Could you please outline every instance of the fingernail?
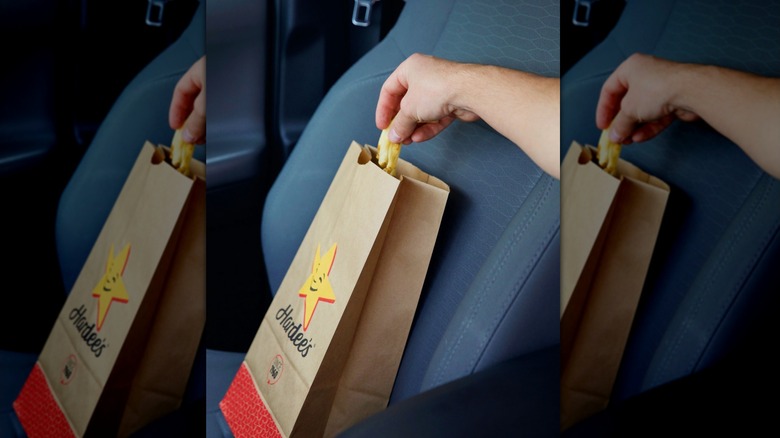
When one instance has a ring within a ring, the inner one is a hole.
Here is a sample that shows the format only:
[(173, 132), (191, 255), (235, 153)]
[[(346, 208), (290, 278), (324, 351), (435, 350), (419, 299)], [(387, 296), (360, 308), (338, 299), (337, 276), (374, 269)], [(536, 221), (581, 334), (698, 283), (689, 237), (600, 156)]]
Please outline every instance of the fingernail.
[(609, 135), (610, 141), (615, 142), (613, 143), (618, 143), (622, 141), (622, 137), (616, 132), (614, 130), (610, 130)]
[(400, 136), (398, 135), (394, 129), (393, 130), (392, 128), (388, 134), (388, 138), (391, 142), (396, 143), (400, 143), (401, 139), (402, 140)]
[(182, 132), (182, 138), (185, 142), (190, 143), (194, 143), (196, 139), (188, 129), (184, 129)]

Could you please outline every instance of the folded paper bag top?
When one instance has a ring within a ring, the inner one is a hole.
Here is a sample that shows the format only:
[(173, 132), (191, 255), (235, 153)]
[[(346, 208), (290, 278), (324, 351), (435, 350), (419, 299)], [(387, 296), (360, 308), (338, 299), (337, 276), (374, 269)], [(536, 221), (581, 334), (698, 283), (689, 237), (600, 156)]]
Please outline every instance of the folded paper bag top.
[(360, 420), (386, 407), (419, 298), (449, 192), (447, 185), (403, 160), (398, 161), (396, 179), (371, 162), (376, 149), (352, 142), (265, 316), (242, 365), (219, 406), (235, 436), (332, 436)]

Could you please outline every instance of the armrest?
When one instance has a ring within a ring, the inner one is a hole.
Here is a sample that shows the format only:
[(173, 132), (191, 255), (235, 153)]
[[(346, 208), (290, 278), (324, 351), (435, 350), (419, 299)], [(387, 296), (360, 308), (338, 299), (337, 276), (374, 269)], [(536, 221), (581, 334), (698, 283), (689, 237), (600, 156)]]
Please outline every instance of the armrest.
[(386, 410), (363, 421), (341, 434), (341, 438), (392, 436), (396, 437), (461, 436), (559, 436), (559, 347), (556, 346), (518, 357), (485, 370), (454, 381), (390, 406)]

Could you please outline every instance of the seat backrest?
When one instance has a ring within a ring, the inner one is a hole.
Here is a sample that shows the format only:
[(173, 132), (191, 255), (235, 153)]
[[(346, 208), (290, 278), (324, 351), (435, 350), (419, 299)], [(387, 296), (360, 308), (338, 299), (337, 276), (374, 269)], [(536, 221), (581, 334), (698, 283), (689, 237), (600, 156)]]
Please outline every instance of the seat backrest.
[[(143, 144), (147, 140), (156, 144), (170, 144), (173, 132), (168, 124), (168, 112), (173, 91), (179, 78), (205, 53), (205, 5), (200, 3), (189, 25), (176, 40), (138, 73), (122, 92), (103, 121), (60, 197), (56, 221), (56, 241), (64, 287), (69, 293), (118, 195)], [(195, 150), (195, 158), (204, 161), (205, 149), (200, 147)]]
[[(751, 343), (765, 317), (766, 304), (776, 293), (780, 279), (776, 267), (780, 254), (780, 182), (763, 172), (736, 145), (702, 122), (687, 123), (677, 122), (652, 141), (623, 148), (623, 157), (669, 183), (672, 188), (662, 229), (618, 377), (613, 398), (624, 398), (702, 369)], [(717, 65), (775, 77), (780, 76), (780, 51), (776, 50), (780, 35), (780, 1), (688, 0), (668, 0), (651, 2), (629, 1), (619, 22), (607, 38), (565, 75), (562, 81), (562, 149), (574, 141), (596, 143), (599, 133), (593, 121), (600, 88), (607, 76), (631, 53), (642, 52), (677, 61)]]
[[(402, 157), (448, 183), (452, 189), (418, 310), (390, 403), (409, 397), (425, 389), (521, 353), (558, 343), (558, 268), (559, 182), (543, 173), (518, 147), (483, 123), (455, 123), (433, 140), (403, 148)], [(336, 82), (310, 121), (267, 197), (263, 213), (262, 242), (271, 289), (276, 291), (326, 191), (347, 146), (352, 140), (375, 145), (379, 135), (374, 123), (374, 112), (381, 85), (390, 73), (409, 55), (419, 52), (460, 61), (495, 64), (557, 78), (559, 69), (558, 2), (542, 0), (504, 2), (499, 5), (486, 0), (408, 1), (392, 32)]]

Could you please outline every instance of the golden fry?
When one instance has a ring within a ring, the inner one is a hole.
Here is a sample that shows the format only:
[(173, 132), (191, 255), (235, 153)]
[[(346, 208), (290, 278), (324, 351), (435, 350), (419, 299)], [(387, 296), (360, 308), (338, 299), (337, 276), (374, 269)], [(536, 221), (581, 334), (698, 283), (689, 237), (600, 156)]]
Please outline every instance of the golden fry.
[(377, 157), (379, 167), (383, 169), (392, 176), (396, 176), (396, 169), (397, 163), (400, 153), (401, 146), (400, 143), (394, 143), (390, 142), (388, 135), (389, 128), (382, 130), (377, 146), (378, 150)]
[(598, 143), (597, 153), (599, 165), (610, 175), (617, 176), (617, 166), (622, 148), (622, 144), (610, 141), (608, 134), (609, 130), (608, 128), (603, 130)]
[(182, 139), (181, 128), (175, 131), (171, 144), (171, 163), (173, 167), (186, 176), (191, 176), (190, 165), (194, 151), (194, 144), (186, 142)]

